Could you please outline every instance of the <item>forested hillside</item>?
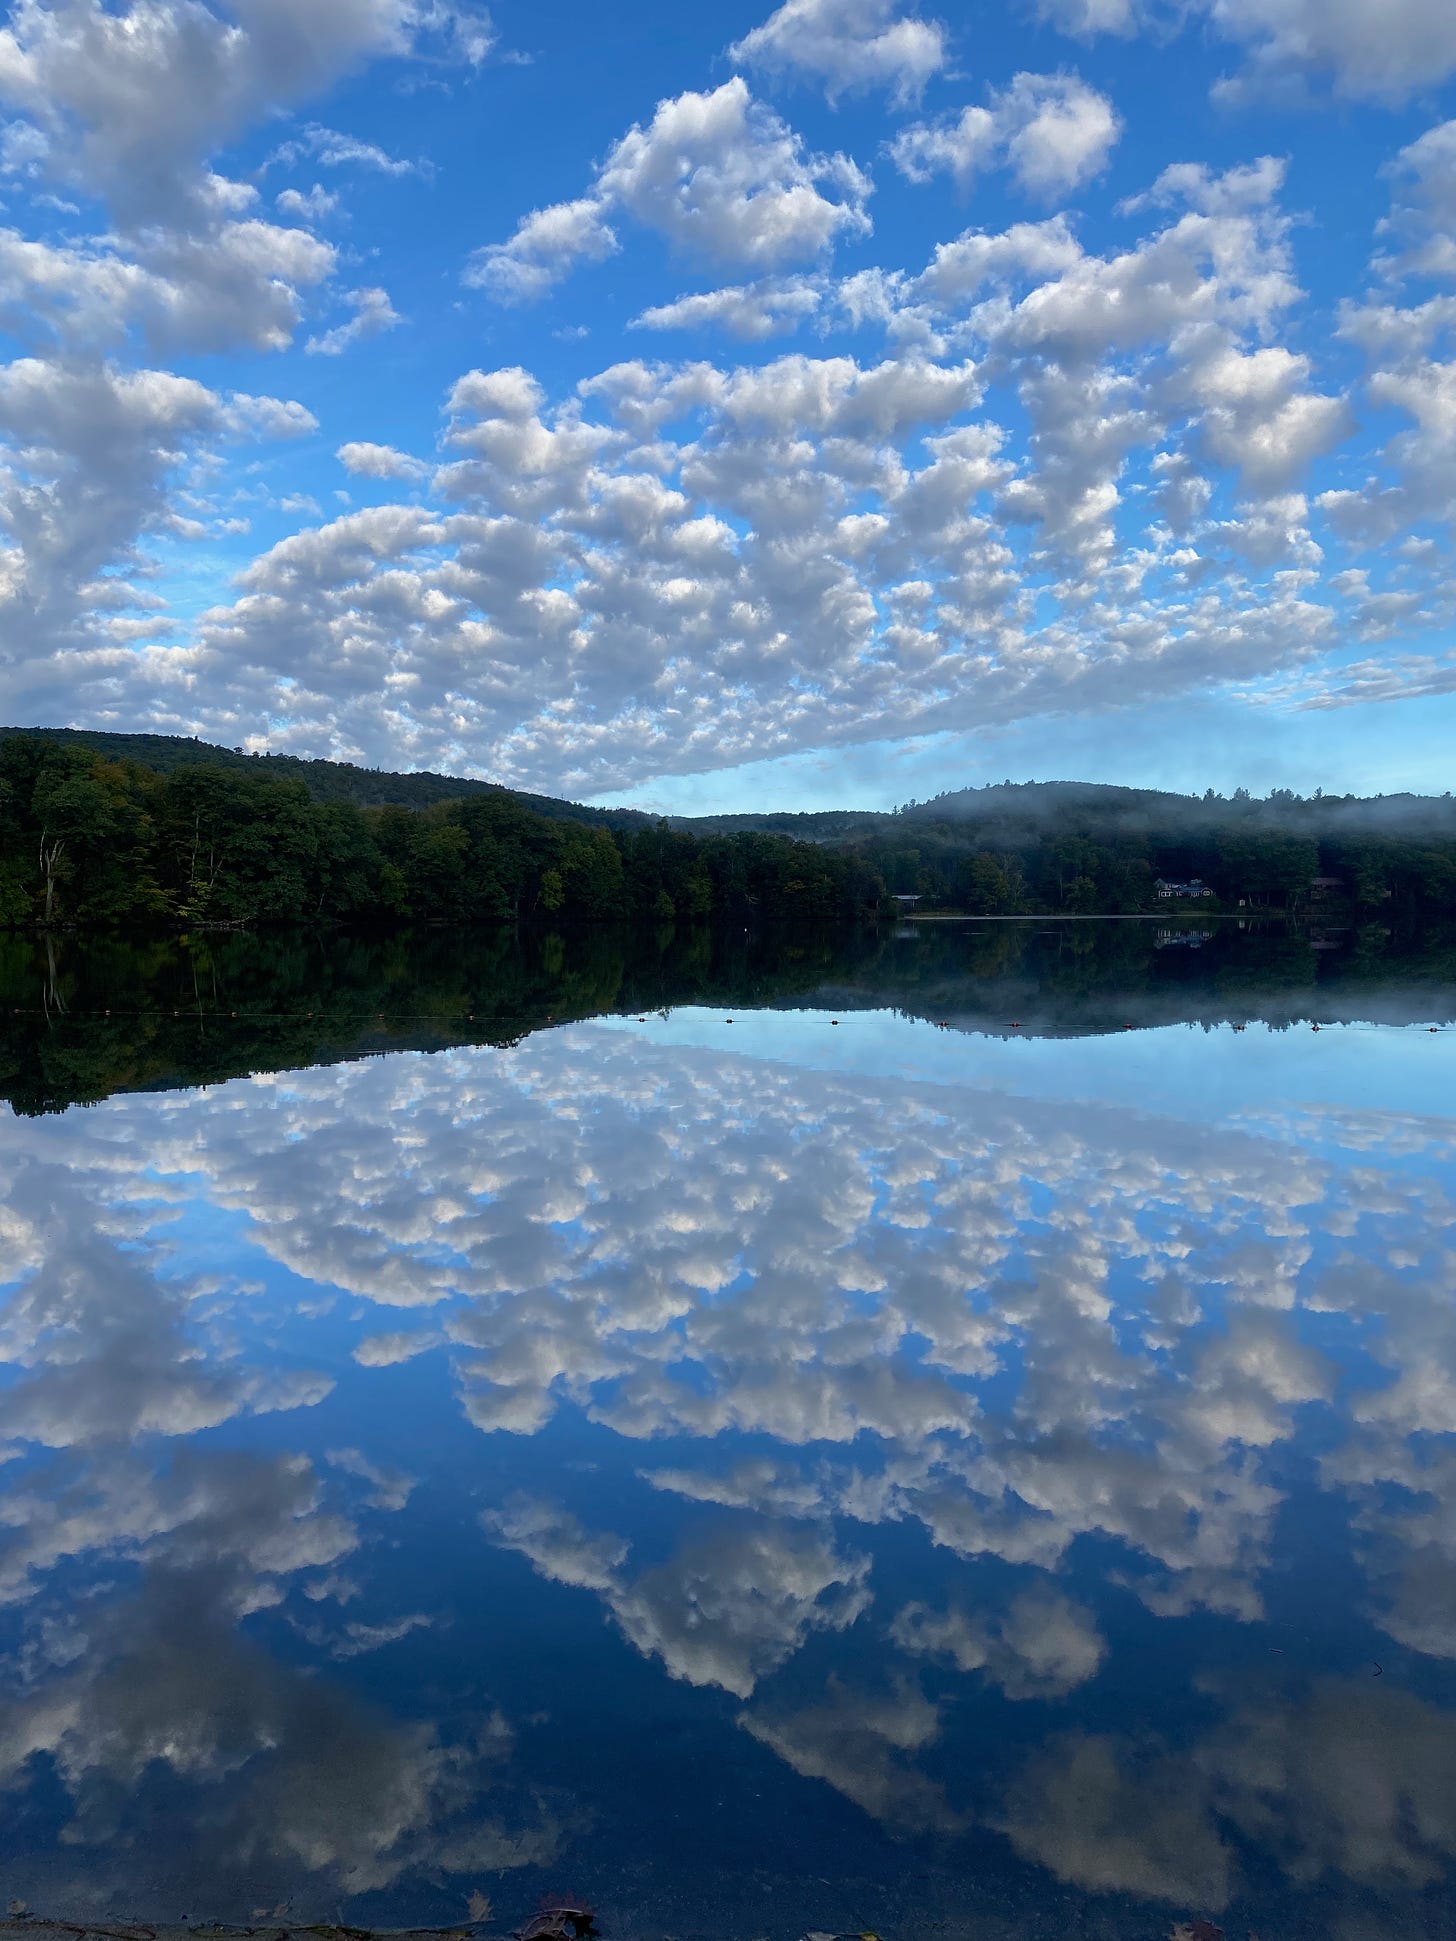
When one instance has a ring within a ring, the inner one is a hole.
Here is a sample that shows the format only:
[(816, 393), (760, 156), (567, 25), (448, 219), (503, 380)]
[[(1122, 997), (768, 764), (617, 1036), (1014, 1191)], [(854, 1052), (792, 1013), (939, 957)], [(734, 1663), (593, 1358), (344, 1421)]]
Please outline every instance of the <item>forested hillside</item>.
[(1180, 908), (1414, 922), (1456, 911), (1456, 806), (1450, 799), (1266, 796), (1194, 797), (1066, 782), (968, 790), (896, 811), (674, 820), (585, 808), (462, 778), (379, 773), (338, 764), (246, 755), (182, 739), (23, 731), (0, 736), (0, 924), (178, 925), (278, 921), (506, 923), (841, 918), (878, 910), (889, 896), (918, 896), (922, 909), (974, 915), (1125, 914)]
[(167, 775), (181, 768), (203, 766), (270, 779), (300, 781), (314, 801), (369, 806), (394, 805), (421, 808), (467, 796), (505, 796), (547, 818), (569, 818), (600, 824), (649, 820), (632, 811), (607, 811), (531, 793), (510, 790), (481, 779), (424, 772), (398, 772), (366, 768), (354, 764), (269, 753), (255, 754), (186, 737), (60, 729), (0, 728), (0, 740), (17, 737), (91, 749), (112, 761), (131, 762)]
[(876, 907), (882, 888), (870, 865), (857, 855), (761, 834), (701, 839), (643, 820), (622, 828), (541, 814), (507, 791), (491, 788), (418, 808), (319, 801), (300, 778), (278, 776), (268, 764), (197, 763), (160, 771), (133, 761), (108, 759), (81, 742), (12, 735), (0, 742), (0, 925), (193, 925), (307, 920), (525, 923), (537, 918), (582, 921), (841, 918)]
[(1170, 899), (1210, 909), (1306, 912), (1325, 906), (1373, 912), (1423, 915), (1456, 909), (1456, 805), (1450, 798), (1297, 796), (1283, 789), (1257, 799), (1245, 792), (1197, 797), (1074, 783), (1007, 784), (905, 806), (888, 827), (856, 845), (881, 870), (891, 893), (908, 893), (974, 913), (1134, 911), (1164, 906), (1157, 881), (1204, 885), (1207, 897)]

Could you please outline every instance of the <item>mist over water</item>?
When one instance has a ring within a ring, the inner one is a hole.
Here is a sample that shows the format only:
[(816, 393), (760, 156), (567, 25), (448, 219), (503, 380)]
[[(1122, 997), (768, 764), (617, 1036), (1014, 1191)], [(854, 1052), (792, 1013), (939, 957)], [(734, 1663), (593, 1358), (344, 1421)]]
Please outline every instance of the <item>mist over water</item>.
[(446, 1923), (484, 1894), (503, 1933), (554, 1887), (583, 1893), (613, 1936), (1162, 1936), (1180, 1919), (1276, 1937), (1448, 1937), (1456, 1899), (1456, 1329), (1450, 1302), (1456, 1161), (1456, 959), (1444, 940), (1216, 926), (1030, 923), (864, 938), (226, 939), (152, 950), (10, 947), (0, 966), (0, 1672), (0, 1866), (11, 1893), (50, 1914)]

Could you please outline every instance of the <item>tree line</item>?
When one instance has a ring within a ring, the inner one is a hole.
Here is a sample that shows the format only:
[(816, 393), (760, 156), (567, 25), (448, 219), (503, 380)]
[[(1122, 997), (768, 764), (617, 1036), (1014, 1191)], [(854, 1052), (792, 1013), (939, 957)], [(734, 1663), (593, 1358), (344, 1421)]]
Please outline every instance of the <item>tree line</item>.
[[(908, 805), (879, 829), (855, 839), (855, 846), (883, 875), (888, 891), (980, 915), (1125, 913), (1173, 908), (1308, 915), (1327, 909), (1390, 920), (1424, 920), (1456, 909), (1456, 805), (1448, 798), (1301, 798), (1284, 789), (1256, 799), (1244, 790), (1199, 798), (1073, 784), (1006, 785)], [(1159, 898), (1158, 881), (1202, 885), (1207, 896)]]
[(109, 759), (81, 743), (13, 734), (0, 741), (0, 927), (163, 925), (179, 927), (298, 921), (485, 923), (843, 919), (877, 908), (883, 887), (872, 865), (856, 854), (765, 833), (699, 838), (638, 817), (622, 827), (542, 815), (505, 790), (478, 792), (416, 808), (317, 799), (302, 779), (268, 773), (267, 766), (178, 765), (163, 773), (134, 761)]
[[(137, 925), (182, 928), (269, 922), (551, 924), (848, 921), (885, 909), (893, 896), (918, 896), (923, 907), (980, 916), (1129, 914), (1170, 908), (1343, 916), (1410, 925), (1456, 910), (1456, 804), (1408, 797), (1368, 801), (1289, 795), (1190, 798), (1078, 784), (1007, 785), (910, 805), (893, 815), (726, 818), (693, 826), (626, 812), (587, 810), (478, 783), (449, 798), (443, 776), (417, 801), (343, 799), (338, 764), (253, 760), (203, 744), (167, 743), (162, 767), (115, 752), (150, 738), (60, 736), (32, 731), (0, 736), (0, 928)], [(1205, 896), (1159, 898), (1159, 880), (1203, 885)], [(349, 770), (386, 795), (405, 778)]]

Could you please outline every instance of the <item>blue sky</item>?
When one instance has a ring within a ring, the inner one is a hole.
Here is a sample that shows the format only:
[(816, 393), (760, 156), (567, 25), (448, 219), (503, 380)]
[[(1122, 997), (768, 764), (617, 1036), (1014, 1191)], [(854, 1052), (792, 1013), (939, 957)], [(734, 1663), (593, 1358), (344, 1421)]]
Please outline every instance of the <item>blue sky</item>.
[(195, 733), (231, 744), (471, 772), (579, 797), (689, 809), (889, 803), (980, 780), (1066, 774), (1177, 787), (1446, 788), (1456, 688), (1450, 560), (1456, 464), (1456, 8), (1428, 0), (1056, 0), (917, 8), (892, 0), (590, 7), (573, 0), (243, 0), (228, 12), (189, 0), (24, 2), (0, 35), (0, 719)]

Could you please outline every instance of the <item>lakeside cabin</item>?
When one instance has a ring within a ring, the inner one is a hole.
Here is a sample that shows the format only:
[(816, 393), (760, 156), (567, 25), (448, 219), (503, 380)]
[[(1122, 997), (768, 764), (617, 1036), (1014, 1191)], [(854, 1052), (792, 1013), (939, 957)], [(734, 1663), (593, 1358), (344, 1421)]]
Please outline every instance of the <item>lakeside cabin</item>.
[(1158, 878), (1154, 886), (1157, 897), (1161, 900), (1170, 900), (1176, 898), (1194, 898), (1207, 897), (1213, 894), (1212, 890), (1199, 878), (1182, 881)]

